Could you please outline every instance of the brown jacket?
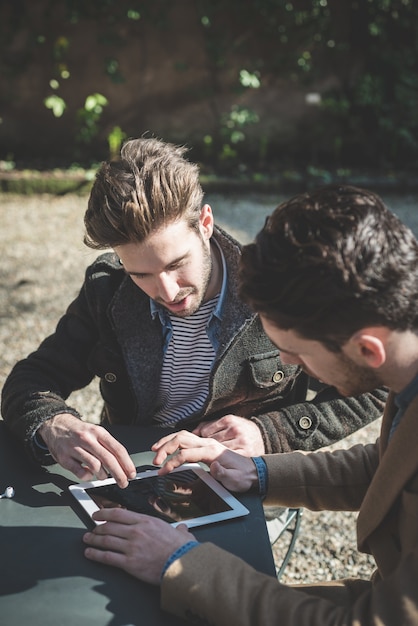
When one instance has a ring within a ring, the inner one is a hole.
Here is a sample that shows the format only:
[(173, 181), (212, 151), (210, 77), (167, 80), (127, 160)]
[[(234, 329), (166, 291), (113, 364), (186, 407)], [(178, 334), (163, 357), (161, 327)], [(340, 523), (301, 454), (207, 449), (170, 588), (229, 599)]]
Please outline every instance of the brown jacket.
[(373, 554), (377, 567), (372, 581), (337, 581), (322, 585), (288, 587), (265, 575), (258, 573), (238, 558), (210, 544), (203, 544), (173, 563), (166, 573), (162, 583), (162, 607), (181, 616), (192, 618), (196, 624), (238, 625), (323, 626), (418, 626), (418, 398), (412, 403), (388, 446), (388, 434), (395, 411), (393, 399), (390, 395), (383, 419), (380, 440), (374, 444), (333, 452), (319, 452), (306, 455), (298, 452), (266, 456), (269, 478), (268, 504), (275, 503), (318, 510), (360, 510), (357, 525), (359, 550)]

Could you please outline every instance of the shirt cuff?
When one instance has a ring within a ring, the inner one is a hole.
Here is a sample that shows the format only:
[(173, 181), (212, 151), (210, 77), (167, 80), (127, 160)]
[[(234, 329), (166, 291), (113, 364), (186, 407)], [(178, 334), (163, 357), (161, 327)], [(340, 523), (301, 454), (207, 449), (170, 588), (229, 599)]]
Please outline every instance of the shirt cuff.
[(262, 457), (251, 457), (256, 467), (259, 483), (259, 492), (260, 496), (264, 497), (267, 492), (268, 478), (267, 465)]
[(49, 465), (55, 463), (55, 461), (50, 453), (50, 452), (43, 439), (37, 431), (32, 436), (30, 443), (30, 447), (36, 461), (42, 465)]
[(198, 541), (192, 540), (176, 550), (167, 560), (163, 568), (161, 575), (161, 580), (165, 573), (172, 563), (176, 560), (181, 557), (193, 548), (200, 545)]

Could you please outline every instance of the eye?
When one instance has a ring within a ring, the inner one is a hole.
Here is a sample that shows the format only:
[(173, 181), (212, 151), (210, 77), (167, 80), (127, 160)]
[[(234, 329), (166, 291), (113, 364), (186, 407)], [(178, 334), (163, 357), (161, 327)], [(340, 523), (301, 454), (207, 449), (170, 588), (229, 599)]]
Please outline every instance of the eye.
[(181, 259), (174, 262), (167, 267), (168, 271), (173, 271), (180, 268), (186, 264), (186, 259)]
[(139, 280), (143, 280), (145, 279), (147, 275), (145, 274), (139, 274), (135, 273), (133, 274), (129, 274), (132, 279)]

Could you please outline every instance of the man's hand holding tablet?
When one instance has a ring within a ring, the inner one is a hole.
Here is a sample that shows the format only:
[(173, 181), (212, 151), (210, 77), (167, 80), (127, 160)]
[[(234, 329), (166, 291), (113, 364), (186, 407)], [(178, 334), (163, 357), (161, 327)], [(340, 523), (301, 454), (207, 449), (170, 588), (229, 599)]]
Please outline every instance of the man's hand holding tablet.
[[(160, 584), (162, 574), (169, 561), (180, 550), (186, 549), (195, 542), (194, 536), (189, 532), (185, 523), (178, 522), (169, 524), (161, 519), (122, 508), (102, 508), (92, 513), (92, 518), (97, 525), (93, 531), (85, 534), (83, 539), (88, 546), (85, 551), (86, 557), (98, 562), (118, 567), (141, 580), (154, 584)], [(163, 464), (155, 473), (162, 478), (187, 462), (203, 462), (210, 467), (210, 475), (232, 491), (244, 492), (258, 485), (258, 474), (254, 463), (251, 458), (245, 457), (229, 450), (215, 440), (201, 438), (184, 430), (176, 434), (164, 437), (151, 447), (156, 454), (153, 461), (156, 466)]]

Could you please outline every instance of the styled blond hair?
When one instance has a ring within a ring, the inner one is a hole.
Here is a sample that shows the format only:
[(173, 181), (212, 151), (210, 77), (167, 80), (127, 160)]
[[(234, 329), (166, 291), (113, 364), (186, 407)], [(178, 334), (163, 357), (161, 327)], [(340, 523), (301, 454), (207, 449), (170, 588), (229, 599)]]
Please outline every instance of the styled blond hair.
[(98, 171), (90, 195), (87, 209), (84, 219), (86, 231), (84, 242), (88, 246), (97, 250), (133, 242), (142, 242), (150, 233), (164, 225), (182, 218), (186, 219), (192, 229), (197, 229), (203, 198), (203, 192), (199, 180), (199, 167), (184, 158), (187, 148), (164, 142), (154, 138), (131, 139), (123, 145), (119, 159), (103, 163)]

